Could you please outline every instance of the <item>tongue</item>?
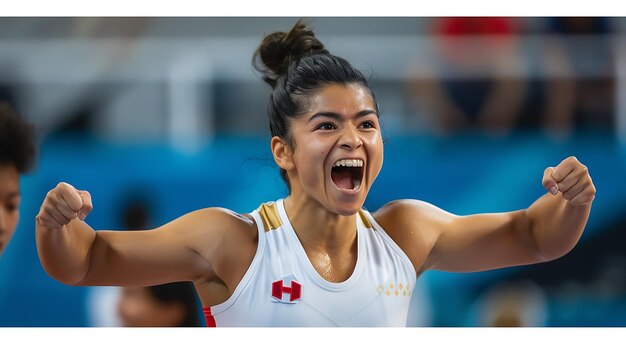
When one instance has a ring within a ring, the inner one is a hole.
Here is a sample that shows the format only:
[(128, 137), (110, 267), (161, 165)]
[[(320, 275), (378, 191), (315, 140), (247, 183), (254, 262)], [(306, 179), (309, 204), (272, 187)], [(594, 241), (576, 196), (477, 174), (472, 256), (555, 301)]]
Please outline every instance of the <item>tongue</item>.
[(354, 182), (352, 172), (346, 169), (340, 170), (333, 170), (331, 173), (331, 177), (333, 181), (339, 188), (348, 189), (354, 189)]

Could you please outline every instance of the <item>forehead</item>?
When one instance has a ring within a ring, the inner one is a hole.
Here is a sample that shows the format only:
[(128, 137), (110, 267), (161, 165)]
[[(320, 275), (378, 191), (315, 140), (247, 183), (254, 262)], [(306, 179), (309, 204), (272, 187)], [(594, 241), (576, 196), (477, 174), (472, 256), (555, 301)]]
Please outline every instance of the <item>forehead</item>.
[(0, 164), (0, 200), (8, 196), (19, 192), (19, 173), (16, 167), (10, 164)]
[(347, 113), (365, 110), (376, 110), (374, 101), (368, 89), (356, 84), (341, 85), (337, 84), (333, 84), (322, 88), (315, 94), (310, 97), (308, 109), (308, 113), (326, 110), (332, 111), (340, 113), (343, 112)]

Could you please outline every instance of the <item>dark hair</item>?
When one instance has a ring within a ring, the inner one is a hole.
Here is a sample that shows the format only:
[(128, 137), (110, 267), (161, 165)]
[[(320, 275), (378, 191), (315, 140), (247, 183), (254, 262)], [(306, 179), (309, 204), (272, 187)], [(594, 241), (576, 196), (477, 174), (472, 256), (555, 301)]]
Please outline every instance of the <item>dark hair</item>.
[(14, 165), (20, 173), (28, 171), (34, 163), (35, 153), (34, 131), (32, 126), (19, 118), (7, 103), (0, 101), (0, 165)]
[(196, 327), (201, 326), (199, 316), (199, 310), (194, 285), (190, 282), (175, 282), (159, 285), (146, 287), (149, 293), (158, 301), (162, 303), (178, 303), (185, 307), (185, 317), (177, 327)]
[[(357, 84), (368, 89), (374, 101), (376, 111), (378, 114), (378, 107), (375, 96), (366, 77), (346, 60), (342, 58), (331, 54), (315, 36), (312, 30), (299, 20), (289, 32), (275, 32), (266, 36), (254, 53), (252, 60), (253, 67), (262, 74), (262, 79), (270, 85), (272, 89), (267, 109), (271, 135), (283, 138), (293, 149), (295, 145), (290, 132), (290, 119), (304, 112), (307, 107), (308, 98), (322, 88), (331, 84)], [(285, 170), (281, 168), (280, 173), (291, 192), (291, 188)]]

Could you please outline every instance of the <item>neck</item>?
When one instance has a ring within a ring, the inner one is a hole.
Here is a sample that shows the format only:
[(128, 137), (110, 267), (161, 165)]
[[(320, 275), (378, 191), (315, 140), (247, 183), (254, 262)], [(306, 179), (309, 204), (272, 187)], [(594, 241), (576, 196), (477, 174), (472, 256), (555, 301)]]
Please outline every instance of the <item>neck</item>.
[(284, 207), (290, 222), (302, 244), (305, 249), (311, 249), (320, 252), (334, 252), (352, 248), (356, 239), (356, 214), (349, 216), (343, 216), (330, 211), (324, 207), (318, 202), (311, 198), (302, 196), (296, 197), (292, 195), (284, 199)]

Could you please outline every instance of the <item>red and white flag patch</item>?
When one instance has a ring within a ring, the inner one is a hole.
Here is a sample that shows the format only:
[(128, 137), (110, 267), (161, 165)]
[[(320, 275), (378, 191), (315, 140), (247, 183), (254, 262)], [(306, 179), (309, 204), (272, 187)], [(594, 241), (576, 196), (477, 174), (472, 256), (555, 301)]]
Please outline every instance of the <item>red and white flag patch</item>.
[(286, 303), (297, 303), (301, 299), (302, 295), (302, 284), (296, 281), (294, 276), (290, 274), (290, 276), (274, 281), (271, 286), (271, 290), (273, 301), (277, 302)]

